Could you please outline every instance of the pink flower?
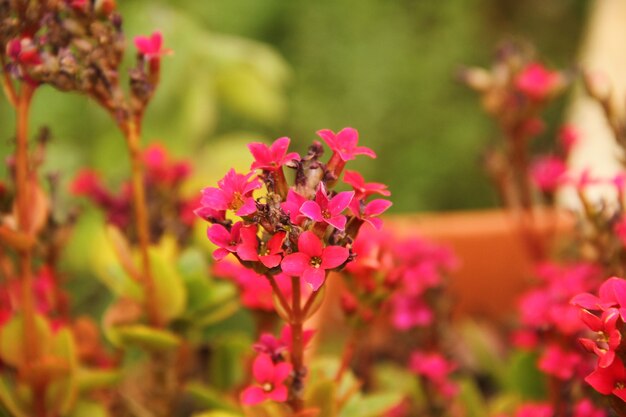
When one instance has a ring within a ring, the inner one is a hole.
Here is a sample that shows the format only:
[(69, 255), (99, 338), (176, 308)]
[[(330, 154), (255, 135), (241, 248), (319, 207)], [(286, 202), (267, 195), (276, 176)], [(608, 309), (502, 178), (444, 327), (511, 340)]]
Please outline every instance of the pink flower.
[(355, 192), (355, 197), (358, 199), (363, 199), (368, 197), (373, 194), (379, 194), (383, 196), (389, 196), (392, 194), (387, 189), (387, 185), (380, 183), (365, 183), (364, 179), (358, 172), (346, 170), (344, 176), (344, 182), (352, 186)]
[(148, 36), (136, 36), (134, 39), (134, 43), (136, 47), (140, 54), (145, 56), (148, 60), (158, 59), (161, 57), (172, 53), (173, 52), (169, 49), (162, 47), (163, 42), (163, 38), (161, 32), (155, 31), (152, 35)]
[(431, 309), (421, 296), (408, 296), (397, 292), (391, 299), (391, 314), (392, 324), (396, 329), (405, 331), (417, 326), (426, 326), (432, 323), (434, 315)]
[(532, 100), (539, 101), (545, 100), (553, 92), (559, 77), (558, 73), (550, 71), (540, 64), (535, 62), (534, 62), (527, 65), (518, 75), (515, 81), (516, 88)]
[(252, 195), (253, 191), (262, 187), (261, 182), (256, 178), (252, 178), (254, 174), (252, 172), (245, 175), (237, 173), (231, 168), (226, 175), (218, 182), (218, 188), (212, 187), (208, 187), (202, 190), (202, 196), (201, 205), (210, 207), (215, 210), (224, 211), (229, 209), (234, 211), (237, 216), (246, 216), (256, 212), (256, 205)]
[(534, 404), (530, 403), (528, 404), (524, 404), (519, 407), (514, 417), (553, 417), (553, 410), (551, 405), (547, 404), (538, 403)]
[(263, 354), (259, 354), (253, 364), (252, 374), (259, 385), (248, 387), (241, 394), (241, 402), (246, 405), (255, 405), (267, 400), (282, 402), (286, 401), (288, 396), (288, 390), (285, 382), (291, 373), (292, 367), (290, 363), (282, 362), (274, 364), (270, 356)]
[(617, 323), (620, 317), (618, 310), (614, 308), (611, 308), (602, 312), (602, 316), (598, 317), (584, 308), (580, 312), (580, 319), (587, 325), (589, 329), (598, 334), (598, 337), (594, 340), (584, 338), (578, 339), (582, 346), (588, 351), (596, 354), (599, 357), (598, 366), (604, 368), (610, 365), (615, 358), (617, 350), (621, 343), (621, 334), (617, 327)]
[(589, 293), (583, 293), (577, 295), (571, 299), (571, 304), (589, 310), (606, 310), (612, 307), (617, 307), (623, 320), (626, 321), (626, 290), (626, 280), (616, 277), (611, 277), (602, 284), (599, 289), (599, 296), (597, 297)]
[(568, 380), (574, 376), (575, 369), (581, 361), (581, 357), (578, 353), (565, 351), (559, 346), (555, 344), (550, 344), (543, 353), (539, 360), (538, 366), (540, 370), (561, 380)]
[(253, 235), (256, 240), (256, 226), (244, 226), (242, 222), (236, 222), (229, 232), (222, 224), (214, 224), (207, 229), (207, 235), (210, 241), (219, 247), (213, 253), (215, 260), (221, 260), (230, 253), (236, 253), (243, 261), (252, 261), (257, 260), (256, 250), (251, 249), (253, 245), (251, 241)]
[(340, 192), (330, 200), (323, 183), (320, 184), (316, 193), (315, 201), (310, 200), (303, 203), (299, 211), (309, 218), (317, 222), (324, 222), (342, 231), (345, 229), (346, 221), (346, 217), (341, 214), (348, 206), (354, 197), (354, 192)]
[(275, 141), (272, 145), (268, 146), (263, 143), (251, 143), (247, 146), (255, 159), (251, 166), (250, 170), (261, 169), (269, 171), (275, 171), (279, 169), (288, 162), (295, 160), (300, 160), (300, 156), (294, 152), (288, 154), (286, 153), (290, 143), (290, 139), (286, 137), (281, 137)]
[(591, 400), (586, 398), (579, 401), (574, 407), (573, 413), (572, 417), (606, 417), (606, 412), (602, 409), (595, 407)]
[(358, 134), (357, 130), (348, 127), (335, 134), (334, 132), (328, 129), (321, 130), (317, 132), (318, 136), (330, 147), (333, 152), (339, 156), (341, 160), (345, 162), (353, 159), (358, 155), (365, 155), (376, 159), (376, 153), (367, 147), (357, 146), (358, 140)]
[(281, 205), (282, 210), (289, 215), (291, 223), (298, 225), (307, 217), (302, 215), (300, 210), (302, 206), (308, 199), (291, 189), (289, 189), (286, 199)]
[(595, 369), (592, 373), (585, 378), (585, 381), (601, 394), (608, 395), (613, 394), (615, 395), (624, 401), (626, 401), (626, 371), (622, 362), (620, 359), (615, 359), (611, 365), (605, 368), (599, 367)]
[(531, 167), (531, 177), (540, 190), (546, 192), (553, 192), (562, 182), (567, 169), (566, 164), (559, 158), (555, 156), (545, 156), (536, 160)]
[(293, 276), (300, 276), (316, 292), (324, 282), (327, 270), (336, 268), (343, 264), (349, 258), (349, 250), (343, 247), (337, 246), (331, 246), (323, 247), (322, 243), (318, 237), (312, 232), (306, 231), (299, 236), (298, 243), (299, 252), (293, 253), (286, 256), (281, 263), (281, 267), (284, 273)]
[(155, 142), (146, 148), (143, 155), (143, 159), (146, 166), (146, 173), (147, 181), (162, 185), (171, 186), (179, 184), (183, 180), (191, 174), (191, 168), (188, 162), (184, 161), (176, 162), (171, 160), (170, 156), (164, 146)]
[(259, 257), (262, 264), (268, 268), (273, 268), (277, 266), (281, 263), (282, 257), (280, 254), (283, 252), (282, 247), (286, 234), (285, 232), (278, 232), (272, 236), (266, 244), (265, 249)]
[(378, 216), (385, 212), (392, 205), (391, 201), (380, 199), (376, 199), (368, 203), (365, 203), (354, 198), (350, 204), (350, 209), (356, 217), (370, 224), (379, 231), (382, 227), (383, 222)]
[(449, 380), (449, 376), (456, 368), (455, 364), (446, 360), (440, 353), (427, 353), (416, 351), (411, 354), (409, 365), (409, 369), (413, 372), (424, 377), (433, 383), (442, 395), (447, 398), (453, 397), (458, 390), (457, 386)]

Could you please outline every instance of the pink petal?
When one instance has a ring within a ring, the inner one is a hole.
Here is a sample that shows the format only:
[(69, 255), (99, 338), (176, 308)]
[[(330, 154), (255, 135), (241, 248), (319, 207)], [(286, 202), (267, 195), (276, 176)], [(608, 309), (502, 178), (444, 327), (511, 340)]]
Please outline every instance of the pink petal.
[(225, 193), (220, 189), (212, 187), (208, 187), (202, 190), (201, 205), (206, 206), (212, 209), (217, 210), (224, 210), (228, 209), (229, 200)]
[(274, 365), (269, 355), (261, 353), (256, 357), (253, 363), (253, 375), (256, 381), (262, 384), (268, 382), (272, 382), (274, 373)]
[(302, 279), (310, 286), (313, 291), (317, 291), (321, 287), (325, 280), (325, 276), (326, 274), (324, 269), (320, 268), (307, 267), (302, 275)]
[(317, 132), (316, 132), (319, 137), (332, 149), (336, 146), (336, 142), (335, 135), (333, 131), (328, 129), (324, 129)]
[(281, 362), (275, 366), (274, 371), (273, 379), (271, 382), (276, 386), (282, 384), (284, 380), (288, 378), (292, 370), (292, 365), (287, 362)]
[(613, 391), (614, 383), (613, 379), (609, 377), (608, 372), (605, 368), (597, 369), (585, 378), (585, 381), (594, 388), (594, 389), (602, 394), (607, 395)]
[(251, 169), (261, 168), (265, 168), (269, 164), (271, 160), (269, 148), (263, 143), (255, 142), (248, 144), (248, 148), (255, 160), (252, 165)]
[(243, 260), (246, 261), (254, 261), (258, 260), (258, 255), (257, 250), (254, 246), (242, 244), (238, 246), (236, 251), (238, 256)]
[(392, 206), (392, 202), (388, 200), (381, 199), (377, 199), (372, 201), (367, 204), (364, 210), (364, 215), (369, 217), (373, 216), (377, 216), (385, 212), (388, 208)]
[(345, 216), (341, 215), (338, 215), (325, 220), (326, 222), (334, 227), (339, 230), (342, 231), (346, 228), (345, 227), (347, 220)]
[(270, 392), (267, 395), (269, 399), (279, 402), (284, 402), (287, 400), (288, 396), (288, 391), (285, 385), (279, 385), (281, 386), (277, 386)]
[(322, 262), (320, 267), (324, 269), (333, 269), (341, 265), (348, 259), (349, 253), (349, 249), (339, 246), (329, 246), (323, 249)]
[(291, 152), (283, 157), (282, 160), (284, 162), (295, 161), (293, 160), (298, 161), (301, 159), (300, 155), (296, 152)]
[(383, 225), (383, 221), (379, 218), (374, 217), (372, 218), (367, 218), (363, 220), (373, 226), (376, 230), (381, 230)]
[(323, 252), (323, 248), (322, 243), (318, 237), (312, 232), (307, 231), (302, 233), (299, 237), (298, 241), (298, 245), (299, 251), (309, 256), (310, 257), (321, 256)]
[(301, 276), (304, 271), (309, 265), (310, 260), (310, 256), (303, 253), (298, 252), (285, 256), (281, 263), (281, 268), (284, 273), (293, 276)]
[(160, 51), (163, 43), (163, 37), (161, 32), (159, 31), (155, 31), (152, 35), (150, 39), (151, 44), (153, 48), (153, 52), (156, 53)]
[(230, 246), (231, 240), (231, 233), (223, 226), (219, 224), (215, 224), (207, 229), (207, 236), (211, 242), (222, 248)]
[(351, 148), (355, 146), (358, 142), (358, 132), (355, 128), (347, 127), (337, 133), (337, 140), (341, 145), (342, 147), (347, 148)]
[(286, 236), (286, 232), (278, 232), (268, 241), (267, 245), (268, 251), (272, 254), (278, 253), (282, 251), (282, 245)]
[(309, 218), (317, 222), (321, 222), (325, 220), (322, 215), (321, 209), (317, 202), (309, 201), (304, 202), (300, 208), (300, 212)]
[(338, 215), (342, 213), (348, 206), (352, 200), (354, 196), (354, 191), (348, 192), (341, 192), (331, 199), (328, 205), (328, 209), (331, 215)]
[(138, 36), (134, 38), (134, 43), (137, 49), (140, 53), (145, 54), (151, 53), (152, 49), (152, 44), (149, 38), (145, 36)]
[(240, 397), (241, 401), (244, 405), (254, 405), (258, 404), (262, 402), (267, 398), (266, 394), (261, 387), (256, 386), (252, 386), (247, 388), (242, 392)]
[(288, 148), (291, 140), (287, 137), (282, 137), (275, 140), (274, 142), (270, 147), (272, 158), (275, 162), (279, 162), (285, 154)]
[(601, 319), (587, 310), (584, 309), (580, 311), (580, 318), (592, 331), (596, 332), (600, 331), (603, 327), (603, 323)]
[(244, 204), (237, 210), (236, 215), (241, 216), (246, 216), (251, 214), (257, 211), (257, 209), (255, 201), (253, 198), (247, 198), (244, 202)]
[(229, 254), (232, 253), (226, 249), (222, 248), (218, 248), (220, 249), (216, 249), (213, 253), (213, 256), (215, 260), (219, 261), (221, 260)]
[(575, 296), (571, 299), (570, 304), (581, 307), (586, 309), (595, 310), (599, 310), (602, 302), (599, 298), (589, 293), (583, 293)]
[(263, 265), (268, 268), (273, 268), (277, 266), (281, 263), (281, 259), (282, 259), (281, 255), (267, 255), (265, 256), (259, 256), (258, 258)]
[(365, 147), (356, 147), (353, 153), (355, 155), (365, 155), (374, 159), (378, 158), (375, 152), (369, 148)]

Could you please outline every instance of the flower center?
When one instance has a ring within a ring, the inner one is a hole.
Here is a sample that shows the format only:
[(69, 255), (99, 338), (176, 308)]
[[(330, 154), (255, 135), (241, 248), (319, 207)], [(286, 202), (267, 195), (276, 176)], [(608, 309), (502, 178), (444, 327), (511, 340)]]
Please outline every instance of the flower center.
[(321, 258), (319, 257), (311, 257), (310, 261), (310, 265), (314, 268), (318, 269), (320, 266), (322, 262)]
[(261, 386), (264, 392), (271, 392), (273, 389), (273, 384), (269, 383), (271, 382), (267, 382), (263, 384)]
[(235, 211), (239, 209), (243, 205), (244, 201), (243, 197), (242, 197), (241, 193), (237, 192), (234, 192), (233, 195), (230, 205), (230, 208)]
[(326, 219), (329, 219), (331, 216), (330, 212), (327, 210), (323, 210), (322, 213), (322, 217)]

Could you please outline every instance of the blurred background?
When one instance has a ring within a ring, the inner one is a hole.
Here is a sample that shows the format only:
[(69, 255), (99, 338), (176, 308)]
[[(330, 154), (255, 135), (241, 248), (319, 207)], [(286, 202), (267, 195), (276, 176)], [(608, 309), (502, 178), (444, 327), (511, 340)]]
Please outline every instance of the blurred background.
[[(197, 188), (213, 183), (227, 166), (245, 167), (249, 160), (244, 145), (251, 140), (269, 140), (288, 135), (297, 149), (303, 151), (318, 129), (351, 126), (359, 130), (362, 144), (373, 148), (380, 157), (374, 161), (361, 157), (355, 164), (368, 180), (388, 183), (393, 193), (393, 213), (490, 207), (497, 201), (480, 166), (481, 151), (494, 140), (495, 128), (481, 111), (476, 96), (453, 78), (461, 64), (487, 66), (499, 39), (516, 36), (531, 41), (551, 68), (574, 65), (589, 3), (583, 0), (317, 0), (118, 0), (129, 41), (137, 34), (148, 34), (157, 27), (164, 33), (166, 45), (176, 53), (164, 59), (162, 83), (145, 121), (144, 141), (163, 141), (177, 157), (191, 157), (200, 175)], [(50, 125), (54, 137), (47, 166), (68, 181), (76, 170), (89, 165), (106, 172), (111, 183), (120, 182), (128, 170), (123, 141), (106, 114), (83, 97), (57, 93), (46, 88), (37, 95), (32, 126)], [(5, 138), (0, 142), (0, 155), (7, 155), (13, 150), (7, 134), (12, 131), (13, 115), (5, 100), (0, 101), (0, 125)], [(549, 109), (548, 118), (560, 119), (564, 104)], [(131, 46), (126, 58), (132, 63), (135, 49)], [(549, 131), (538, 141), (550, 139), (554, 132)]]

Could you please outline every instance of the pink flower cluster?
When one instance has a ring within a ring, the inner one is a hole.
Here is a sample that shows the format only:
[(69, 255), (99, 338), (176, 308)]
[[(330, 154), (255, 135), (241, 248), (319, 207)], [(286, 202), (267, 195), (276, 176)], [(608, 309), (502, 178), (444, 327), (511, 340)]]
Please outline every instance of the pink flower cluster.
[[(392, 204), (386, 200), (376, 199), (368, 201), (368, 197), (374, 193), (389, 195), (382, 184), (366, 184), (358, 174), (347, 171), (344, 181), (356, 190), (337, 192), (332, 190), (342, 173), (346, 162), (361, 154), (376, 157), (372, 150), (357, 145), (358, 135), (355, 129), (345, 128), (336, 134), (328, 129), (317, 133), (334, 152), (327, 164), (320, 161), (324, 149), (319, 142), (315, 142), (304, 157), (288, 150), (290, 139), (285, 137), (279, 138), (270, 146), (260, 143), (250, 143), (249, 149), (254, 159), (250, 172), (243, 174), (231, 170), (218, 182), (217, 187), (207, 187), (202, 192), (201, 205), (195, 213), (212, 224), (207, 231), (208, 239), (217, 246), (213, 256), (219, 261), (231, 254), (244, 265), (262, 275), (300, 277), (315, 292), (324, 284), (328, 272), (340, 268), (352, 259), (350, 248), (361, 225), (368, 222), (380, 228), (380, 215)], [(284, 171), (285, 167), (295, 170), (295, 183), (289, 187)]]
[[(176, 160), (172, 158), (161, 144), (156, 143), (149, 146), (144, 150), (143, 159), (145, 170), (145, 180), (150, 209), (158, 210), (164, 207), (175, 207), (177, 211), (175, 218), (183, 222), (183, 227), (190, 227), (195, 219), (193, 211), (197, 202), (196, 200), (184, 199), (179, 196), (180, 187), (192, 172), (191, 165), (186, 160)], [(124, 182), (118, 192), (113, 192), (106, 188), (98, 172), (88, 169), (79, 172), (71, 184), (71, 190), (74, 195), (86, 197), (105, 212), (108, 222), (122, 228), (128, 227), (132, 222), (131, 216), (132, 210), (132, 199), (131, 186), (129, 182)], [(164, 222), (164, 216), (160, 213), (154, 213), (155, 221)], [(163, 230), (163, 225), (157, 226), (153, 229)]]
[[(292, 337), (290, 325), (285, 325), (282, 330), (279, 339), (268, 333), (263, 333), (253, 347), (257, 353), (252, 368), (252, 373), (256, 383), (244, 389), (240, 394), (242, 405), (255, 405), (268, 400), (280, 402), (285, 402), (288, 398), (287, 380), (291, 377), (293, 372), (292, 365), (287, 361), (291, 350)], [(303, 334), (303, 346), (307, 346), (314, 334), (313, 330), (305, 330)]]
[(611, 277), (601, 285), (598, 292), (598, 296), (588, 293), (582, 293), (573, 297), (571, 301), (572, 305), (580, 309), (580, 318), (590, 331), (595, 333), (593, 338), (581, 338), (580, 343), (587, 351), (596, 355), (597, 361), (595, 369), (585, 379), (595, 390), (605, 395), (613, 395), (626, 402), (626, 371), (623, 360), (620, 354), (622, 342), (621, 330), (626, 319), (626, 280), (616, 277)]
[(433, 387), (436, 393), (445, 399), (450, 399), (455, 397), (459, 389), (457, 384), (450, 379), (450, 374), (456, 369), (457, 365), (449, 361), (438, 352), (430, 352), (414, 351), (411, 355), (409, 363), (409, 370), (414, 373), (422, 377), (429, 385)]

